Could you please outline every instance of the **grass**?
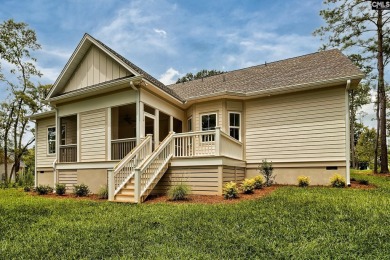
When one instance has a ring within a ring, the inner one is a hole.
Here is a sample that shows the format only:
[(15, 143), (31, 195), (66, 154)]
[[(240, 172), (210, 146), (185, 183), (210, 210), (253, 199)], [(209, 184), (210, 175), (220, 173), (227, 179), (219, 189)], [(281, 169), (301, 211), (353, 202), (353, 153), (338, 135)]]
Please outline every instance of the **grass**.
[(257, 200), (225, 205), (162, 204), (132, 205), (103, 202), (54, 199), (28, 195), (17, 189), (0, 190), (0, 259), (38, 259), (47, 258), (100, 259), (104, 258), (123, 259), (158, 258), (189, 259), (225, 259), (272, 258), (280, 259), (293, 258), (347, 258), (384, 259), (390, 257), (390, 221), (388, 215), (390, 211), (390, 178), (353, 173), (352, 177), (367, 179), (379, 188), (368, 190), (344, 189), (317, 187), (303, 189), (296, 187), (282, 187), (267, 197)]

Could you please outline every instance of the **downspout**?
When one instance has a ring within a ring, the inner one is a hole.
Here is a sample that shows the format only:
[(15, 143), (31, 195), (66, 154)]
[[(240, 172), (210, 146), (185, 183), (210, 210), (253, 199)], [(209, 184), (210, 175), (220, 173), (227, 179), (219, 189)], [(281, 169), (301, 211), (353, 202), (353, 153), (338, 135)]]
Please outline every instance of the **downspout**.
[(350, 107), (349, 100), (349, 93), (351, 81), (350, 79), (347, 81), (345, 93), (345, 115), (346, 141), (345, 143), (346, 147), (345, 151), (346, 161), (346, 177), (347, 185), (349, 186), (351, 185), (350, 180), (350, 132), (350, 120), (349, 105)]
[(130, 86), (136, 93), (136, 144), (138, 145), (140, 142), (140, 106), (140, 92), (135, 86), (132, 80), (130, 82)]

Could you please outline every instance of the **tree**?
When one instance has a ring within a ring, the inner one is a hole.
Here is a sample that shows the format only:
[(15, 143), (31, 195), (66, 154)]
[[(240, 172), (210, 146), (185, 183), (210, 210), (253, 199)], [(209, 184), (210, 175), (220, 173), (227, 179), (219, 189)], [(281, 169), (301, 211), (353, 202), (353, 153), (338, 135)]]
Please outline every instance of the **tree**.
[(370, 169), (373, 165), (374, 161), (374, 153), (376, 136), (376, 132), (374, 128), (372, 128), (364, 127), (364, 128), (358, 140), (356, 147), (356, 154), (359, 165), (370, 166)]
[(7, 175), (8, 169), (7, 164), (5, 164), (6, 183), (10, 180), (13, 173), (19, 171), (20, 161), (23, 155), (34, 141), (34, 137), (26, 142), (24, 139), (25, 135), (30, 129), (29, 122), (27, 116), (34, 113), (41, 111), (44, 105), (39, 102), (41, 95), (51, 86), (45, 85), (36, 86), (32, 81), (32, 77), (40, 77), (41, 73), (37, 70), (34, 64), (36, 60), (31, 56), (30, 52), (40, 49), (40, 45), (38, 44), (35, 32), (24, 23), (19, 23), (15, 22), (11, 19), (0, 24), (0, 58), (11, 66), (8, 78), (2, 74), (0, 80), (7, 87), (8, 93), (7, 99), (0, 104), (0, 135), (1, 133), (0, 141), (3, 148), (3, 160), (8, 161), (11, 152), (13, 156), (13, 164), (10, 176)]
[[(327, 42), (322, 48), (338, 47), (344, 50), (349, 50), (362, 56), (361, 60), (367, 67), (376, 68), (376, 72), (378, 97), (378, 126), (379, 135), (377, 143), (380, 143), (381, 157), (381, 173), (388, 173), (388, 164), (386, 134), (386, 95), (384, 77), (384, 69), (390, 60), (390, 30), (389, 26), (390, 20), (390, 12), (381, 10), (372, 10), (370, 1), (358, 0), (324, 0), (324, 4), (329, 7), (320, 11), (320, 14), (327, 24), (313, 32)], [(374, 171), (378, 171), (375, 167)]]
[(187, 73), (186, 75), (181, 78), (178, 78), (177, 82), (176, 80), (176, 84), (178, 83), (182, 83), (194, 80), (203, 78), (220, 74), (224, 73), (223, 71), (213, 70), (207, 70), (203, 69), (195, 74), (195, 75), (191, 73)]

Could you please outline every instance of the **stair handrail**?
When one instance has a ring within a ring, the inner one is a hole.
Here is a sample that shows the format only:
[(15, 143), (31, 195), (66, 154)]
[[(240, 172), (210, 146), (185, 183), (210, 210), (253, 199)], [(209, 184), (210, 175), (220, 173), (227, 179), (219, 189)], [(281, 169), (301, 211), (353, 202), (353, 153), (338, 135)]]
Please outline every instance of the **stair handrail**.
[[(170, 132), (168, 135), (148, 158), (136, 168), (135, 173), (136, 171), (135, 178), (135, 186), (136, 190), (135, 194), (136, 202), (140, 202), (140, 199), (144, 194), (161, 170), (169, 161), (173, 156), (174, 150), (173, 152), (174, 147), (173, 143), (174, 137), (175, 132)], [(169, 151), (168, 155), (161, 164), (155, 171), (152, 177), (148, 179), (146, 184), (141, 188), (141, 177), (143, 173), (151, 164), (170, 144)]]
[[(135, 171), (134, 170), (152, 153), (152, 135), (147, 135), (147, 137), (138, 145), (131, 151), (115, 166), (110, 174), (111, 174), (112, 181), (113, 182), (109, 185), (114, 187), (110, 187), (114, 192), (113, 191), (113, 196), (115, 196), (134, 175)], [(137, 157), (144, 148), (146, 148), (146, 151), (145, 158), (141, 158), (141, 160), (135, 162), (136, 164), (131, 166), (132, 169), (131, 169), (129, 173), (121, 183), (116, 187), (115, 188), (116, 184), (115, 178), (117, 174), (133, 160)]]

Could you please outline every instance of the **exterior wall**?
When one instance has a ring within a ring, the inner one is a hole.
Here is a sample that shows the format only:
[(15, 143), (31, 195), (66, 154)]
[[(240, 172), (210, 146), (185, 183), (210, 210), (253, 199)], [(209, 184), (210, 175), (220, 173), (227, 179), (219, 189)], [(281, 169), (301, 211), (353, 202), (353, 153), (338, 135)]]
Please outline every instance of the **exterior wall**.
[(223, 184), (224, 184), (231, 181), (238, 183), (241, 183), (245, 178), (245, 168), (241, 167), (228, 166), (224, 166), (223, 169)]
[(66, 85), (62, 93), (70, 92), (70, 91), (111, 80), (116, 79), (130, 75), (130, 73), (118, 63), (95, 46), (92, 46), (87, 53), (76, 69), (69, 81)]
[(50, 127), (55, 127), (55, 118), (53, 117), (49, 117), (51, 118), (39, 119), (37, 120), (36, 139), (36, 153), (37, 163), (36, 168), (43, 167), (52, 167), (53, 162), (57, 158), (55, 154), (48, 155), (48, 151), (47, 147), (48, 143), (47, 136), (47, 128)]
[(75, 185), (86, 184), (89, 188), (92, 194), (97, 194), (100, 188), (107, 185), (107, 169), (77, 169), (79, 170), (73, 169), (75, 170), (58, 170), (58, 182), (66, 185), (67, 189), (67, 193), (72, 193)]
[[(346, 170), (345, 163), (324, 162), (322, 163), (297, 163), (293, 164), (289, 163), (277, 163), (273, 164), (274, 170), (275, 179), (275, 183), (280, 184), (298, 185), (297, 178), (302, 175), (310, 177), (310, 185), (330, 185), (330, 177), (337, 173), (345, 176)], [(257, 170), (258, 165), (253, 164), (248, 166), (247, 171), (246, 178), (251, 178), (259, 174), (258, 169)], [(337, 166), (337, 170), (327, 170), (326, 167), (329, 166)]]
[(88, 112), (84, 112), (80, 114), (80, 161), (102, 161), (106, 160), (107, 156), (107, 109), (101, 109)]
[(54, 187), (54, 173), (52, 168), (41, 168), (36, 170), (38, 171), (36, 172), (37, 176), (37, 186), (42, 185), (48, 185), (52, 187)]
[(247, 163), (260, 163), (262, 159), (266, 159), (275, 163), (288, 162), (330, 162), (345, 161), (346, 157), (346, 149), (345, 140), (346, 136), (345, 119), (345, 87), (337, 87), (271, 97), (248, 101), (246, 105), (246, 155)]

